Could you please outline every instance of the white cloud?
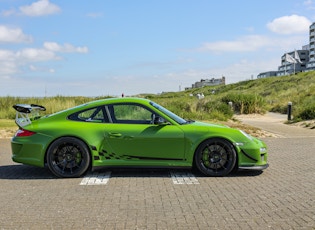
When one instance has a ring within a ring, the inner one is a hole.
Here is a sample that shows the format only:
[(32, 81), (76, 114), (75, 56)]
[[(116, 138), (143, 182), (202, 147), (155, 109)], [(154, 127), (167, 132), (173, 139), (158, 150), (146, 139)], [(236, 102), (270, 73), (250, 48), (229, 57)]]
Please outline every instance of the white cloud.
[(7, 61), (14, 60), (15, 56), (14, 52), (9, 50), (0, 50), (0, 62), (5, 61)]
[(54, 42), (45, 42), (42, 48), (24, 48), (17, 51), (5, 50), (0, 50), (0, 75), (1, 77), (13, 75), (19, 72), (22, 67), (27, 66), (29, 71), (34, 72), (47, 72), (54, 73), (56, 70), (49, 67), (40, 67), (36, 66), (36, 63), (41, 62), (47, 62), (49, 66), (49, 61), (58, 61), (64, 59), (56, 54), (59, 52), (68, 53), (88, 53), (88, 47), (76, 47), (70, 44), (60, 45)]
[(44, 67), (40, 66), (36, 66), (32, 64), (30, 65), (29, 66), (29, 70), (31, 70), (33, 72), (44, 72), (55, 73), (55, 69), (51, 68)]
[(34, 62), (43, 61), (56, 60), (61, 59), (57, 57), (54, 52), (48, 50), (42, 49), (28, 48), (26, 48), (19, 51), (16, 53), (16, 57), (20, 60), (24, 62), (30, 62), (30, 61)]
[(304, 4), (308, 10), (314, 10), (315, 9), (314, 4), (312, 0), (307, 0), (303, 2), (303, 6)]
[(0, 77), (4, 77), (9, 78), (10, 75), (15, 73), (18, 71), (18, 67), (16, 61), (16, 57), (14, 52), (9, 50), (0, 50)]
[(2, 10), (0, 14), (0, 15), (4, 17), (8, 17), (15, 14), (16, 13), (15, 9), (11, 9), (9, 10)]
[(31, 71), (37, 71), (38, 69), (36, 66), (32, 65), (30, 65), (29, 68)]
[(283, 34), (287, 35), (290, 34), (307, 33), (309, 30), (309, 26), (311, 25), (311, 21), (306, 18), (307, 17), (295, 15), (290, 15), (292, 16), (285, 16), (277, 18), (267, 24), (267, 28), (273, 32), (279, 34)]
[(257, 75), (261, 72), (275, 70), (277, 70), (281, 62), (280, 57), (276, 58), (263, 59), (258, 57), (257, 59), (253, 60), (243, 59), (236, 62), (220, 70), (221, 69), (215, 70), (218, 72), (223, 72), (225, 74), (227, 83), (233, 83), (237, 82), (241, 80), (245, 80), (256, 79)]
[(44, 44), (44, 48), (50, 51), (56, 52), (73, 53), (86, 53), (88, 52), (88, 48), (84, 46), (82, 47), (76, 47), (68, 43), (66, 43), (63, 45), (59, 45), (58, 43), (52, 42), (45, 42)]
[(311, 0), (307, 0), (302, 3), (307, 6), (312, 5), (313, 1)]
[(25, 15), (34, 17), (39, 16), (49, 15), (58, 13), (62, 10), (58, 6), (49, 2), (49, 0), (40, 0), (38, 1), (31, 4), (32, 5), (22, 6), (20, 7), (20, 11)]
[(204, 43), (202, 47), (198, 49), (202, 51), (219, 52), (217, 53), (224, 52), (236, 52), (255, 51), (265, 46), (269, 46), (272, 42), (269, 37), (258, 35), (248, 35), (250, 36), (245, 36), (238, 39), (234, 41), (221, 41)]
[(160, 76), (159, 79), (163, 82), (167, 81), (169, 85), (173, 87), (173, 91), (177, 89), (179, 84), (181, 84), (181, 88), (190, 87), (192, 83), (201, 79), (220, 78), (225, 75), (227, 84), (233, 83), (244, 80), (256, 79), (257, 75), (261, 72), (272, 70), (277, 70), (277, 68), (280, 64), (280, 57), (276, 58), (268, 58), (270, 59), (257, 58), (256, 60), (252, 60), (244, 59), (238, 60), (230, 64), (223, 65), (220, 67), (212, 67), (208, 69), (189, 69), (185, 71), (178, 73), (170, 73), (166, 75)]
[(29, 35), (25, 35), (21, 29), (19, 28), (10, 28), (6, 26), (2, 25), (0, 25), (0, 43), (15, 43), (30, 42), (32, 41), (32, 37)]
[(274, 49), (283, 50), (291, 50), (298, 49), (304, 45), (305, 37), (301, 35), (302, 36), (292, 36), (287, 39), (283, 39), (283, 37), (271, 37), (259, 35), (251, 35), (245, 36), (239, 38), (235, 40), (227, 41), (220, 41), (210, 42), (204, 43), (201, 47), (197, 49), (197, 51), (206, 52), (210, 52), (218, 54), (229, 52), (252, 52), (260, 50), (276, 50)]

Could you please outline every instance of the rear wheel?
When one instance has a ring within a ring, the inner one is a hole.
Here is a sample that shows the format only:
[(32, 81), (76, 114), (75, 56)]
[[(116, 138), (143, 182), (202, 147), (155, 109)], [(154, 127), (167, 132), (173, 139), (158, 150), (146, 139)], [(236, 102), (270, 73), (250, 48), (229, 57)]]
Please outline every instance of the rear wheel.
[(232, 144), (228, 141), (224, 139), (218, 138), (215, 138), (204, 141), (197, 149), (195, 155), (195, 163), (198, 169), (204, 174), (208, 176), (224, 176), (230, 173), (234, 169), (236, 162), (237, 157), (236, 156), (236, 152)]
[(90, 156), (89, 151), (85, 143), (80, 140), (76, 138), (70, 137), (65, 137), (59, 139), (52, 143), (47, 152), (46, 160), (49, 170), (54, 174), (59, 177), (63, 177), (67, 178), (74, 177), (79, 177), (86, 172), (89, 167), (90, 161)]

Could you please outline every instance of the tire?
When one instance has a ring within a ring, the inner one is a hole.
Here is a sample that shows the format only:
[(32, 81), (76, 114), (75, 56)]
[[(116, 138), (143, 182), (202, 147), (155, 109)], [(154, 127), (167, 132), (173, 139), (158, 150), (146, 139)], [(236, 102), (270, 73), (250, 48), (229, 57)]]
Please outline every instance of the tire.
[(52, 173), (58, 177), (70, 178), (79, 177), (85, 173), (88, 169), (90, 164), (90, 156), (89, 151), (85, 143), (80, 140), (76, 138), (70, 137), (65, 137), (55, 140), (48, 149), (46, 157), (47, 164), (49, 169)]
[(209, 139), (200, 144), (195, 153), (195, 164), (199, 171), (204, 174), (208, 176), (225, 176), (229, 174), (233, 170), (235, 166), (237, 157), (236, 152), (232, 144), (228, 141), (224, 139), (218, 138), (212, 138), (214, 139)]

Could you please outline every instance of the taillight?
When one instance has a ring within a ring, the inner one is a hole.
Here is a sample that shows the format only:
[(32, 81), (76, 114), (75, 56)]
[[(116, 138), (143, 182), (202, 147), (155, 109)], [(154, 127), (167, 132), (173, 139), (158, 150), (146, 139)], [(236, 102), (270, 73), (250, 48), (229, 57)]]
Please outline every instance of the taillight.
[(28, 130), (23, 129), (19, 129), (16, 133), (15, 136), (18, 137), (26, 137), (31, 136), (35, 134), (36, 133)]

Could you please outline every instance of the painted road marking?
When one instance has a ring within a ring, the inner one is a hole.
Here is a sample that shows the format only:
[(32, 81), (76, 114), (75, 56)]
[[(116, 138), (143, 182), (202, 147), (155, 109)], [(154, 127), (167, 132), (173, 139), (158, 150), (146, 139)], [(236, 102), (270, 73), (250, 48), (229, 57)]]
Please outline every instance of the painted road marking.
[(185, 171), (170, 171), (171, 178), (173, 182), (173, 184), (200, 184), (198, 180), (195, 176), (195, 175), (189, 172)]
[(108, 172), (104, 172), (98, 173), (99, 172), (94, 172), (91, 174), (86, 175), (82, 180), (80, 184), (81, 185), (106, 185), (110, 179), (111, 171), (106, 171)]
[[(108, 182), (111, 176), (111, 171), (108, 171), (104, 172), (94, 172), (85, 176), (82, 180), (80, 184), (81, 185), (106, 185)], [(171, 179), (174, 185), (175, 184), (200, 184), (198, 180), (195, 176), (195, 175), (190, 172), (184, 171), (179, 171), (171, 170), (170, 173)]]

